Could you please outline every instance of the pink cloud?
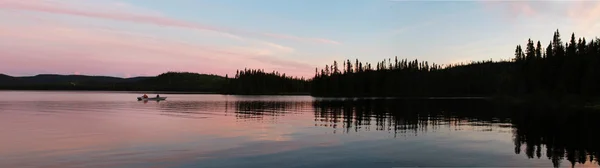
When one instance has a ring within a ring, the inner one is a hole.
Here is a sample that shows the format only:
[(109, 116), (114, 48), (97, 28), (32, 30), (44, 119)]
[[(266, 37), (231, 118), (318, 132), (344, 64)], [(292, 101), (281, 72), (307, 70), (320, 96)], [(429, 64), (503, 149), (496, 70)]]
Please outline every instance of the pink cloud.
[(514, 2), (516, 3), (512, 3), (508, 6), (510, 6), (510, 10), (512, 10), (512, 13), (518, 13), (523, 14), (527, 16), (533, 16), (538, 13), (533, 9), (531, 5), (527, 3), (525, 3), (519, 2), (521, 3)]
[[(16, 19), (35, 21), (36, 25), (29, 25), (11, 21), (0, 23), (0, 47), (0, 51), (2, 66), (0, 72), (21, 73), (25, 71), (33, 71), (45, 73), (57, 73), (70, 74), (76, 71), (82, 74), (106, 74), (143, 73), (155, 75), (167, 71), (187, 71), (225, 75), (234, 73), (236, 69), (242, 69), (248, 66), (270, 70), (278, 69), (283, 65), (290, 69), (295, 69), (295, 74), (303, 75), (303, 71), (308, 73), (312, 68), (308, 65), (274, 57), (241, 50), (233, 50), (227, 46), (207, 46), (179, 41), (163, 39), (159, 36), (149, 36), (139, 35), (122, 30), (101, 29), (97, 27), (84, 26), (65, 22), (60, 22), (44, 16), (15, 15)], [(289, 52), (293, 48), (267, 43), (254, 50), (264, 50), (270, 53)]]
[(269, 33), (265, 33), (266, 36), (277, 38), (294, 40), (301, 41), (305, 41), (319, 43), (333, 44), (338, 45), (342, 43), (333, 40), (318, 38), (304, 38), (290, 35), (278, 34)]
[(481, 1), (480, 4), (482, 4), (486, 9), (491, 10), (495, 10), (493, 9), (499, 10), (500, 13), (505, 15), (511, 19), (514, 19), (522, 17), (536, 17), (541, 14), (548, 13), (553, 13), (549, 11), (550, 7), (548, 3), (540, 2), (518, 1)]
[[(308, 78), (314, 76), (313, 72), (315, 67), (314, 65), (310, 65), (305, 63), (294, 61), (289, 61), (281, 58), (271, 57), (260, 56), (256, 56), (251, 59), (267, 64), (276, 65), (278, 66), (269, 69), (275, 70), (281, 73), (285, 73), (287, 75), (285, 76), (303, 77)], [(257, 68), (261, 69), (260, 65), (259, 67), (249, 67), (252, 68)], [(271, 71), (267, 70), (265, 71), (269, 72)]]
[[(596, 25), (600, 23), (600, 1), (481, 1), (480, 3), (489, 11), (493, 11), (505, 16), (513, 20), (521, 18), (524, 24), (534, 25), (534, 24), (546, 26), (560, 22), (565, 22), (562, 28), (577, 32), (581, 34), (591, 35), (599, 33)], [(557, 27), (550, 26), (551, 29), (556, 29)]]
[(127, 13), (123, 12), (111, 13), (95, 10), (96, 9), (88, 10), (78, 9), (67, 6), (62, 6), (58, 3), (44, 3), (44, 1), (18, 0), (20, 1), (12, 0), (2, 0), (2, 3), (0, 3), (0, 8), (6, 9), (21, 10), (40, 12), (59, 14), (68, 15), (72, 15), (90, 17), (125, 21), (154, 24), (164, 26), (169, 26), (189, 28), (195, 29), (212, 31), (219, 32), (226, 32), (230, 31), (223, 28), (219, 28), (196, 24), (191, 23), (163, 17), (159, 16), (145, 15), (141, 14)]
[(576, 20), (580, 27), (585, 29), (592, 28), (597, 24), (600, 23), (600, 1), (580, 1), (571, 7), (567, 9), (567, 14), (571, 19)]
[[(93, 12), (94, 10), (85, 8), (81, 9), (73, 5), (71, 0), (58, 1), (0, 0), (0, 19), (4, 20), (0, 25), (0, 60), (3, 64), (0, 68), (0, 73), (5, 73), (19, 75), (23, 74), (50, 73), (71, 74), (75, 72), (89, 75), (138, 74), (154, 75), (167, 71), (188, 71), (223, 75), (228, 74), (232, 76), (236, 69), (241, 69), (245, 67), (260, 68), (267, 71), (276, 70), (289, 75), (310, 77), (314, 66), (289, 59), (285, 55), (295, 52), (293, 48), (265, 41), (233, 39), (237, 45), (227, 45), (199, 44), (192, 41), (185, 41), (174, 38), (167, 32), (140, 32), (116, 25), (112, 25), (107, 28), (102, 26), (103, 22), (94, 22), (100, 19), (108, 19), (141, 23), (151, 23), (155, 25), (142, 25), (147, 26), (172, 26), (208, 30), (208, 32), (190, 32), (189, 37), (202, 39), (201, 34), (212, 33), (223, 33), (222, 28), (204, 27), (190, 23), (161, 17), (158, 13), (146, 12), (142, 9), (128, 10), (123, 9), (129, 7), (125, 4), (111, 4), (122, 10), (114, 13)], [(79, 20), (51, 15), (36, 13), (40, 12), (80, 16), (85, 16), (87, 20), (83, 23)], [(77, 6), (94, 6), (94, 9), (101, 9), (110, 7), (95, 7), (96, 3)], [(133, 11), (144, 14), (134, 14), (129, 11)], [(84, 23), (98, 23), (90, 25)]]
[[(139, 13), (135, 13), (112, 10), (108, 12), (98, 9), (108, 9), (106, 8), (99, 8), (93, 7), (88, 9), (84, 8), (82, 9), (72, 5), (66, 4), (64, 3), (72, 1), (48, 1), (26, 0), (0, 0), (0, 9), (5, 9), (20, 10), (40, 12), (58, 14), (79, 16), (99, 18), (116, 20), (150, 24), (165, 26), (179, 27), (192, 29), (219, 32), (239, 39), (238, 35), (245, 36), (262, 36), (299, 41), (328, 44), (340, 44), (339, 42), (332, 40), (320, 38), (307, 38), (281, 34), (263, 33), (255, 33), (221, 27), (210, 26), (169, 18), (157, 15), (150, 15)], [(117, 7), (129, 6), (126, 3), (113, 3), (111, 5)]]
[(587, 19), (600, 18), (600, 2), (598, 1), (482, 1), (479, 3), (488, 9), (499, 9), (501, 13), (507, 14), (512, 17), (518, 17), (522, 16), (529, 17), (567, 17), (570, 19)]

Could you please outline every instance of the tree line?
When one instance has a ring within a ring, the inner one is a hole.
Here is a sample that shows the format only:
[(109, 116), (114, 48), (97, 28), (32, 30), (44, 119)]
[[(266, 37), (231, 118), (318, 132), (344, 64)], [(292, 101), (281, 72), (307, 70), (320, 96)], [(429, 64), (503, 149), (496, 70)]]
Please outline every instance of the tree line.
[(245, 69), (236, 71), (235, 77), (231, 79), (228, 79), (223, 88), (221, 93), (228, 94), (248, 95), (291, 94), (307, 94), (310, 87), (310, 84), (307, 79), (288, 76), (287, 77), (285, 73), (281, 74), (275, 71), (271, 72), (266, 72), (262, 69)]
[(515, 62), (519, 69), (515, 76), (515, 82), (516, 92), (526, 94), (546, 94), (564, 97), (569, 96), (575, 96), (583, 98), (589, 98), (600, 95), (600, 38), (593, 39), (587, 42), (585, 38), (576, 38), (573, 32), (569, 41), (563, 43), (558, 30), (554, 34), (552, 41), (551, 40), (544, 50), (540, 41), (535, 42), (529, 39), (524, 50), (519, 44), (515, 50)]
[(558, 29), (547, 47), (543, 48), (540, 41), (534, 42), (530, 38), (524, 49), (520, 44), (516, 47), (515, 56), (512, 60), (502, 61), (480, 61), (462, 64), (441, 65), (424, 61), (401, 59), (396, 58), (383, 60), (375, 64), (365, 63), (358, 60), (352, 61), (348, 60), (342, 61), (341, 65), (336, 61), (322, 69), (315, 69), (315, 75), (311, 83), (311, 94), (315, 96), (330, 97), (412, 97), (429, 96), (481, 96), (504, 95), (537, 95), (552, 96), (560, 98), (568, 97), (589, 98), (600, 94), (600, 39), (596, 38), (587, 42), (585, 38), (575, 38), (574, 32), (569, 42), (562, 42)]
[(0, 89), (71, 90), (126, 90), (171, 91), (203, 91), (227, 94), (255, 95), (262, 94), (308, 94), (319, 97), (425, 97), (448, 96), (529, 96), (565, 99), (579, 99), (590, 100), (600, 94), (600, 39), (596, 38), (588, 41), (584, 38), (576, 38), (574, 32), (566, 43), (562, 41), (560, 33), (556, 30), (551, 41), (546, 46), (540, 41), (528, 40), (527, 44), (516, 46), (513, 60), (497, 61), (487, 60), (467, 63), (443, 65), (424, 61), (393, 58), (383, 60), (374, 64), (353, 60), (335, 61), (321, 69), (316, 68), (314, 77), (310, 79), (293, 77), (277, 72), (266, 72), (261, 69), (246, 69), (237, 71), (235, 77), (174, 72), (165, 73), (158, 76), (132, 79), (120, 79), (76, 76), (36, 77), (12, 77), (0, 74)]
[(488, 95), (496, 91), (488, 85), (495, 85), (496, 80), (487, 74), (502, 74), (506, 67), (510, 66), (508, 63), (487, 61), (474, 62), (469, 64), (441, 65), (424, 61), (402, 59), (401, 61), (396, 58), (393, 60), (389, 59), (378, 62), (373, 67), (371, 64), (360, 62), (358, 59), (353, 62), (347, 60), (342, 63), (344, 69), (340, 71), (336, 60), (331, 66), (327, 65), (321, 71), (316, 70), (315, 76), (312, 82), (312, 88), (311, 93), (316, 96), (331, 97), (409, 97), (432, 96), (481, 96)]
[(120, 78), (114, 77), (75, 75), (40, 75), (28, 77), (15, 77), (4, 75), (0, 75), (0, 90), (101, 90), (124, 91), (183, 91), (206, 92), (212, 92), (217, 93), (221, 91), (223, 84), (227, 81), (225, 77), (214, 75), (185, 72), (166, 72), (157, 76), (149, 77)]

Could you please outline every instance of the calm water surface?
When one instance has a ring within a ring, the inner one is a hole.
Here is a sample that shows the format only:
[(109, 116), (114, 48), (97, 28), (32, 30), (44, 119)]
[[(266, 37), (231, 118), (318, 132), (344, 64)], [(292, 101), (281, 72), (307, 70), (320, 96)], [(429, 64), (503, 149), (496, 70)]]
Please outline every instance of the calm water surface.
[(562, 112), (502, 107), (480, 100), (359, 100), (319, 99), (306, 96), (236, 96), (214, 95), (160, 95), (168, 97), (167, 101), (155, 102), (136, 101), (137, 94), (112, 92), (29, 92), (1, 91), (0, 96), (0, 167), (15, 168), (125, 167), (129, 168), (168, 167), (180, 168), (197, 167), (254, 167), (259, 168), (300, 167), (448, 167), (600, 167), (596, 159), (600, 156), (597, 137), (599, 113), (576, 111)]

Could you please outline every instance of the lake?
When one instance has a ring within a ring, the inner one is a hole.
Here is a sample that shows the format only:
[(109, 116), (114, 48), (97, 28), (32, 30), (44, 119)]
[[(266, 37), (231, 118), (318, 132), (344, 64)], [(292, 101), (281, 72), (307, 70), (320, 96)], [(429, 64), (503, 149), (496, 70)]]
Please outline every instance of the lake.
[(200, 94), (161, 94), (167, 101), (136, 101), (138, 94), (119, 92), (64, 92), (0, 91), (0, 167), (21, 168), (121, 167), (134, 168), (186, 168), (249, 167), (262, 168), (299, 167), (383, 167), (558, 167), (599, 167), (600, 147), (597, 138), (600, 114), (596, 111), (535, 109), (524, 107), (505, 107), (483, 100), (436, 99), (432, 100), (386, 99), (321, 99), (308, 96), (235, 96)]

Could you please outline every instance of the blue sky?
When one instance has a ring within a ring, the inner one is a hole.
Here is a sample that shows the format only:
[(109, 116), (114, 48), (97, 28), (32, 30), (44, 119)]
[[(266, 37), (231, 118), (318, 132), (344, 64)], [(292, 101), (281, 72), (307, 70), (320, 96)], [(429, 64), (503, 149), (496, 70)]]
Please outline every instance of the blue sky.
[[(1, 0), (0, 13), (5, 15), (9, 21), (0, 25), (15, 31), (27, 28), (39, 33), (35, 36), (28, 34), (24, 35), (4, 34), (4, 42), (0, 40), (0, 48), (10, 48), (16, 51), (4, 55), (11, 63), (23, 62), (25, 57), (31, 60), (40, 60), (37, 65), (57, 68), (48, 70), (42, 70), (20, 66), (0, 68), (0, 73), (23, 75), (42, 73), (75, 73), (122, 76), (153, 75), (169, 70), (222, 74), (230, 74), (245, 67), (279, 71), (298, 76), (310, 76), (316, 66), (321, 67), (336, 60), (357, 59), (372, 62), (394, 57), (423, 60), (444, 64), (474, 60), (511, 59), (515, 45), (525, 43), (528, 38), (541, 41), (545, 46), (556, 29), (560, 29), (564, 40), (572, 32), (590, 39), (600, 33), (600, 3), (592, 1), (430, 1), (344, 0), (223, 0), (215, 1), (193, 0), (81, 0), (49, 0), (44, 2), (29, 0)], [(73, 41), (62, 38), (52, 45), (12, 44), (8, 40), (28, 43), (42, 35), (46, 41), (53, 41), (57, 33), (66, 33)], [(99, 65), (95, 66), (70, 66), (58, 61), (77, 60), (83, 65)], [(66, 49), (74, 45), (87, 48), (75, 53)], [(52, 29), (36, 30), (46, 26), (71, 30), (57, 32)], [(33, 22), (34, 18), (40, 18), (52, 25)], [(60, 55), (59, 59), (40, 61), (54, 55)], [(34, 26), (26, 25), (26, 21), (41, 25)], [(162, 67), (148, 71), (147, 66)], [(54, 20), (61, 21), (59, 26)], [(105, 54), (97, 55), (102, 50)]]

